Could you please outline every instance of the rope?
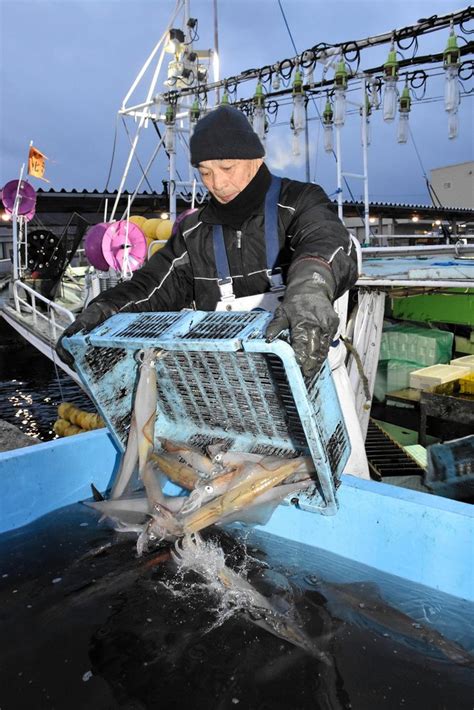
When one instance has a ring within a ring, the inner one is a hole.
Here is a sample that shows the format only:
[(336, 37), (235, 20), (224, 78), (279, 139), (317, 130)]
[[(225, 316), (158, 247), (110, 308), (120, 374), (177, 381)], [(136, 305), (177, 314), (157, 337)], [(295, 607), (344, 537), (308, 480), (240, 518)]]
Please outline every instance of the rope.
[(341, 335), (340, 338), (348, 351), (354, 358), (362, 384), (364, 391), (365, 398), (367, 403), (370, 403), (371, 399), (371, 396), (368, 379), (364, 371), (362, 361), (360, 356), (356, 348), (350, 342), (345, 340)]

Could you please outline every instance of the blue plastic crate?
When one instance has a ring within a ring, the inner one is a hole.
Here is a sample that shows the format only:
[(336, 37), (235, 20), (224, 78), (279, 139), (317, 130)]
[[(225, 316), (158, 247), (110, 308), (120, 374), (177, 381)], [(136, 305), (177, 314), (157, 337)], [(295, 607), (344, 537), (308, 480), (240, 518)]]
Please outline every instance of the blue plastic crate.
[(124, 449), (127, 441), (134, 392), (138, 379), (137, 352), (145, 347), (162, 351), (156, 362), (158, 390), (156, 437), (182, 441), (204, 448), (211, 443), (224, 440), (227, 449), (287, 457), (310, 454), (313, 459), (317, 475), (314, 492), (304, 500), (299, 496), (301, 506), (327, 514), (336, 513), (336, 491), (342, 471), (350, 453), (350, 445), (328, 363), (309, 381), (304, 380), (290, 345), (282, 340), (267, 344), (264, 336), (271, 314), (264, 312), (213, 312), (185, 311), (181, 312), (126, 314), (114, 316), (89, 334), (77, 334), (66, 340), (66, 346), (75, 356), (77, 371), (120, 447)]

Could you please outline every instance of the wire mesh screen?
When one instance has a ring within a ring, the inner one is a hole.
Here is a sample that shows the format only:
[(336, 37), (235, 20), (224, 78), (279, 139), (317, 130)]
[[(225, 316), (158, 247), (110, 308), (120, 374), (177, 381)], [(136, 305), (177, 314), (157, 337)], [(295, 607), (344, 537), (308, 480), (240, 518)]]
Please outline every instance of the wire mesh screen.
[(158, 379), (158, 398), (164, 413), (172, 420), (177, 422), (185, 418), (202, 427), (223, 429), (238, 434), (246, 433), (255, 437), (280, 438), (287, 437), (300, 446), (304, 445), (305, 439), (294, 401), (283, 368), (275, 366), (278, 358), (258, 353), (194, 352), (168, 352), (161, 361)]

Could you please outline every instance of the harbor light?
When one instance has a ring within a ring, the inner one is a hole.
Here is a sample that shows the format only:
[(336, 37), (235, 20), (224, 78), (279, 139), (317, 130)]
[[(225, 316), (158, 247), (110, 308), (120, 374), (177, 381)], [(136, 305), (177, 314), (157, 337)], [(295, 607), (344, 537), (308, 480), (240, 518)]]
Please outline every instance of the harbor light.
[(397, 98), (398, 63), (396, 52), (392, 41), (391, 49), (389, 52), (387, 61), (384, 65), (384, 82), (383, 105), (383, 119), (387, 122), (394, 120), (396, 112)]
[(334, 93), (335, 93), (334, 110), (334, 124), (337, 126), (343, 126), (345, 121), (346, 107), (347, 70), (344, 60), (341, 59), (337, 64), (334, 79), (335, 88)]
[(323, 116), (324, 139), (324, 150), (329, 153), (333, 152), (333, 111), (331, 103), (328, 96)]
[(411, 99), (408, 85), (406, 83), (399, 100), (399, 120), (397, 134), (397, 139), (398, 143), (407, 143), (409, 132), (409, 115), (411, 108)]
[(252, 124), (254, 130), (263, 144), (265, 140), (266, 123), (265, 118), (265, 99), (262, 85), (260, 81), (257, 84), (253, 100), (254, 106)]

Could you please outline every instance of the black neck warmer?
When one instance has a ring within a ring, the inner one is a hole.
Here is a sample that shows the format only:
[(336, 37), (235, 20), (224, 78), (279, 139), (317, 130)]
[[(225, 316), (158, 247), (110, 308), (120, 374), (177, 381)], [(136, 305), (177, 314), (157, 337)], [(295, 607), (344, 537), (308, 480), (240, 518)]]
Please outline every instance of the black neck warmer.
[(256, 211), (263, 205), (265, 197), (271, 183), (271, 174), (265, 164), (263, 163), (254, 177), (244, 190), (237, 195), (231, 202), (225, 204), (218, 202), (212, 195), (201, 216), (203, 220), (210, 223), (226, 225), (236, 229), (240, 228), (245, 221)]

